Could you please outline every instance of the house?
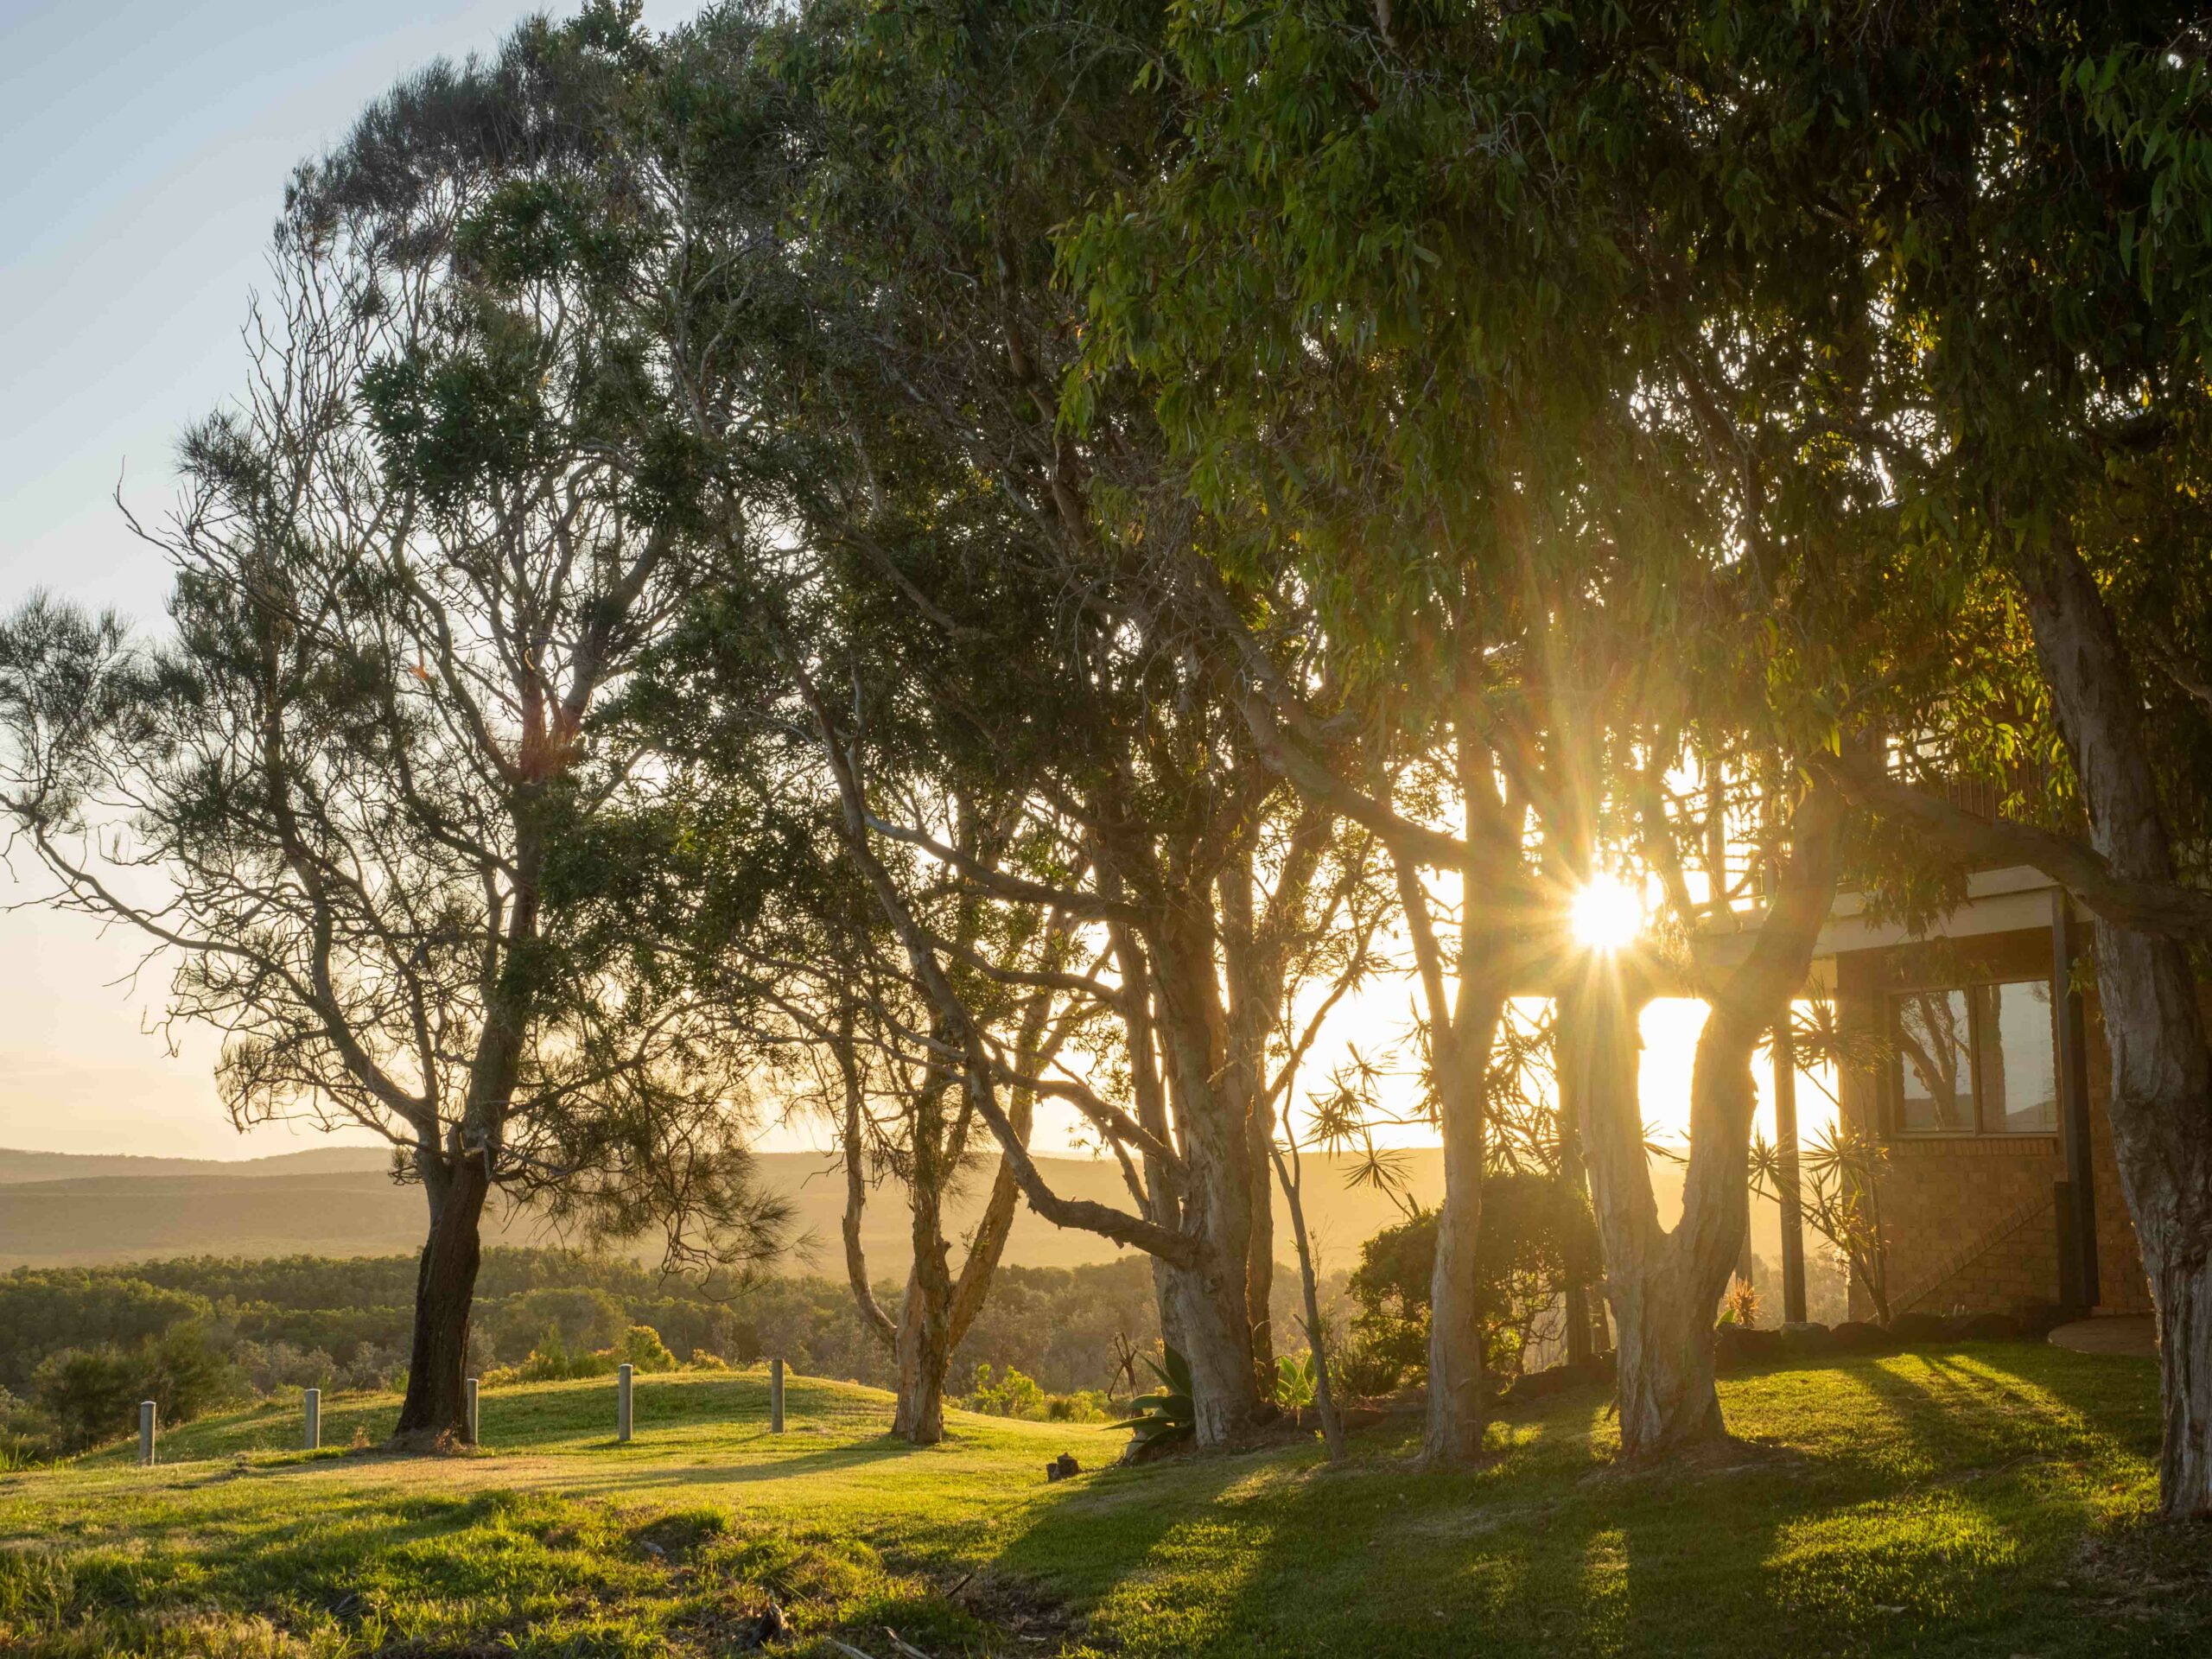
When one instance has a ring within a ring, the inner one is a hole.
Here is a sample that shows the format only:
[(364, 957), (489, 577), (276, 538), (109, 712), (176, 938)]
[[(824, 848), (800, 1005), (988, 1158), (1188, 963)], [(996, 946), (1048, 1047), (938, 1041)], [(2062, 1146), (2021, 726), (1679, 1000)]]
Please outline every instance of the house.
[[(1851, 1046), (1861, 1055), (1840, 1067), (1838, 1096), (1842, 1119), (1884, 1149), (1869, 1198), (1879, 1218), (1890, 1314), (1991, 1311), (2141, 1313), (2152, 1309), (2147, 1284), (2120, 1185), (2104, 1106), (2109, 1073), (2085, 957), (2089, 934), (2078, 911), (2042, 873), (2022, 868), (1983, 872), (1971, 878), (1965, 903), (1935, 926), (1920, 933), (1869, 916), (1857, 893), (1840, 894), (1815, 952), (1814, 982), (1833, 994), (1840, 1032), (1882, 1040)], [(1782, 1203), (1785, 1317), (1803, 1317), (1803, 1228), (1785, 1193)], [(1777, 1065), (1783, 1146), (1795, 1135), (1790, 1068)], [(1856, 1280), (1850, 1289), (1852, 1318), (1875, 1318), (1873, 1299)]]

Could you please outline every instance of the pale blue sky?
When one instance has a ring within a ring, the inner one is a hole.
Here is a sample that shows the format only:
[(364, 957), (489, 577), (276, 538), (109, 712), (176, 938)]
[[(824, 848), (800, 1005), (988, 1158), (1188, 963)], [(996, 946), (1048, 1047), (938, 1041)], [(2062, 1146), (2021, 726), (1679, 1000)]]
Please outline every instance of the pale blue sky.
[[(132, 539), (111, 499), (119, 479), (134, 510), (157, 519), (171, 498), (173, 445), (180, 430), (238, 385), (245, 359), (238, 334), (251, 291), (266, 282), (265, 245), (290, 168), (340, 137), (359, 108), (401, 74), (436, 57), (488, 48), (532, 8), (518, 0), (0, 0), (0, 609), (40, 587), (158, 624), (169, 573), (158, 555)], [(214, 1039), (199, 1033), (173, 1058), (141, 1026), (158, 1007), (166, 973), (151, 972), (136, 988), (115, 983), (137, 959), (130, 941), (77, 919), (22, 911), (0, 916), (0, 1146), (228, 1157), (289, 1149), (289, 1132), (267, 1130), (242, 1143), (222, 1121), (210, 1078)], [(647, 20), (664, 27), (699, 10), (698, 0), (647, 0)]]

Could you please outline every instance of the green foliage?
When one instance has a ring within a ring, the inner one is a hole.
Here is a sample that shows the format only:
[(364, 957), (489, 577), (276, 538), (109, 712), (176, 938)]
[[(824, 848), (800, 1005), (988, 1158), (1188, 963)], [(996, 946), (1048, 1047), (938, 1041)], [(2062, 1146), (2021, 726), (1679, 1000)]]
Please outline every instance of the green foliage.
[(1314, 1403), (1317, 1387), (1317, 1374), (1313, 1354), (1310, 1351), (1300, 1356), (1277, 1355), (1274, 1394), (1274, 1403), (1284, 1410), (1296, 1410)]
[(627, 1329), (613, 1351), (613, 1357), (618, 1363), (629, 1363), (636, 1371), (649, 1373), (664, 1372), (675, 1370), (678, 1362), (653, 1328), (648, 1325), (633, 1325)]
[(613, 1374), (619, 1362), (612, 1350), (569, 1351), (556, 1330), (548, 1329), (519, 1365), (494, 1370), (483, 1378), (487, 1386), (505, 1386), (512, 1383), (567, 1381)]
[(33, 1400), (56, 1427), (65, 1449), (75, 1450), (135, 1431), (139, 1402), (154, 1400), (162, 1422), (183, 1422), (239, 1395), (245, 1382), (205, 1325), (188, 1322), (124, 1348), (111, 1344), (48, 1354), (33, 1377)]
[[(1518, 1371), (1522, 1353), (1535, 1325), (1564, 1288), (1573, 1264), (1595, 1260), (1594, 1228), (1586, 1198), (1551, 1175), (1494, 1169), (1484, 1180), (1482, 1224), (1477, 1249), (1478, 1314), (1483, 1324), (1485, 1369), (1509, 1376)], [(1341, 1363), (1351, 1395), (1380, 1394), (1426, 1370), (1437, 1213), (1423, 1211), (1366, 1241), (1348, 1289), (1358, 1309), (1352, 1322), (1352, 1340)]]
[[(116, 1268), (24, 1269), (0, 1276), (0, 1318), (13, 1341), (0, 1360), (22, 1373), (14, 1386), (27, 1395), (38, 1361), (56, 1350), (118, 1339), (124, 1347), (175, 1324), (202, 1319), (258, 1391), (310, 1385), (351, 1389), (386, 1388), (405, 1366), (416, 1263), (412, 1257), (295, 1257), (251, 1261), (200, 1257), (149, 1262)], [(632, 1326), (647, 1326), (677, 1363), (751, 1362), (775, 1351), (802, 1370), (887, 1386), (893, 1373), (885, 1348), (860, 1319), (843, 1281), (784, 1276), (740, 1285), (673, 1279), (624, 1257), (498, 1246), (484, 1253), (474, 1329), (493, 1350), (480, 1375), (516, 1372), (551, 1325), (559, 1334), (560, 1359), (540, 1374), (563, 1375), (583, 1356), (615, 1346)], [(1005, 1267), (954, 1361), (958, 1376), (981, 1363), (1020, 1369), (1084, 1421), (1083, 1402), (1112, 1381), (1115, 1337), (1144, 1345), (1158, 1334), (1147, 1262), (1135, 1259), (1073, 1269)]]
[(1166, 1345), (1162, 1362), (1145, 1361), (1160, 1381), (1160, 1387), (1130, 1402), (1138, 1414), (1114, 1426), (1132, 1429), (1134, 1446), (1147, 1450), (1168, 1448), (1189, 1441), (1195, 1434), (1196, 1419), (1191, 1370), (1186, 1358), (1173, 1345)]
[(205, 1290), (165, 1286), (137, 1269), (65, 1268), (40, 1270), (17, 1269), (0, 1278), (0, 1387), (24, 1389), (42, 1357), (62, 1346), (131, 1345), (180, 1323), (210, 1319), (215, 1300)]
[(560, 1347), (570, 1351), (589, 1351), (614, 1345), (631, 1323), (622, 1302), (607, 1291), (590, 1285), (560, 1287), (541, 1287), (487, 1306), (484, 1318), (496, 1334), (497, 1350), (502, 1357), (517, 1357), (535, 1347), (544, 1351), (549, 1332)]

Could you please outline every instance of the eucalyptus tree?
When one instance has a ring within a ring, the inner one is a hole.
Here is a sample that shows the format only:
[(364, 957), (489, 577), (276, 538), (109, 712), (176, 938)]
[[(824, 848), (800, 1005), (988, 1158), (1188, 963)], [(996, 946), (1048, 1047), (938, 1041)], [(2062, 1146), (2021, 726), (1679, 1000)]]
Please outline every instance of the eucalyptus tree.
[(175, 564), (170, 637), (145, 645), (48, 601), (34, 601), (0, 632), (0, 702), (12, 741), (6, 804), (17, 831), (56, 881), (56, 903), (132, 925), (177, 957), (169, 1012), (226, 1033), (218, 1079), (232, 1120), (366, 1128), (393, 1144), (396, 1173), (423, 1185), (429, 1208), (401, 1440), (467, 1436), (463, 1377), (482, 1210), (494, 1191), (611, 1232), (664, 1224), (673, 1258), (756, 1261), (774, 1245), (781, 1213), (755, 1190), (740, 1131), (748, 1052), (726, 1018), (693, 995), (596, 895), (634, 849), (620, 836), (654, 778), (636, 748), (602, 740), (601, 711), (688, 605), (708, 569), (652, 412), (665, 400), (619, 295), (651, 279), (652, 251), (597, 137), (587, 91), (626, 73), (638, 43), (620, 16), (598, 11), (568, 29), (527, 25), (490, 61), (432, 67), (372, 106), (344, 144), (296, 176), (276, 235), (277, 296), (247, 333), (253, 361), (245, 397), (187, 435), (182, 505), (149, 535)]
[[(729, 270), (741, 257), (717, 194), (732, 179), (789, 162), (796, 175), (782, 268), (802, 273), (804, 324), (779, 365), (778, 429), (792, 446), (783, 500), (787, 543), (737, 573), (728, 611), (779, 662), (842, 809), (845, 840), (931, 1007), (930, 1041), (954, 1052), (968, 1111), (990, 1132), (1033, 1210), (1152, 1253), (1169, 1338), (1192, 1358), (1202, 1441), (1221, 1441), (1266, 1415), (1271, 1052), (1298, 956), (1276, 942), (1338, 867), (1334, 824), (1294, 798), (1255, 758), (1203, 636), (1178, 609), (1164, 555), (1199, 530), (1156, 485), (1161, 443), (1143, 405), (1077, 381), (1092, 437), (1063, 417), (1080, 315), (1054, 279), (1051, 231), (1107, 181), (1147, 166), (1164, 139), (1160, 105), (1137, 82), (1155, 14), (1051, 5), (941, 8), (822, 5), (783, 20), (740, 8), (712, 14), (683, 38), (658, 140), (707, 268)], [(1132, 1207), (1066, 1199), (1042, 1177), (1007, 1107), (1022, 1090), (1071, 1106), (1122, 1166)], [(1056, 1071), (1030, 1073), (991, 1027), (982, 985), (1037, 988), (1095, 995), (1112, 1029)], [(988, 932), (1042, 937), (1058, 917), (1106, 962), (1096, 979), (988, 961), (939, 911), (935, 884), (1000, 913)], [(947, 838), (948, 803), (1001, 797), (1014, 807), (1003, 861)], [(736, 284), (700, 283), (684, 340), (727, 339)], [(712, 430), (715, 400), (698, 398), (702, 430)]]
[[(835, 798), (825, 792), (810, 742), (738, 693), (746, 630), (708, 626), (676, 658), (658, 664), (643, 714), (681, 799), (681, 827), (663, 833), (691, 850), (686, 882), (664, 902), (656, 932), (684, 941), (702, 995), (720, 1000), (749, 1032), (785, 1117), (828, 1129), (844, 1167), (846, 1200), (840, 1227), (846, 1276), (865, 1325), (889, 1350), (897, 1369), (893, 1435), (925, 1446), (944, 1438), (943, 1403), (950, 1358), (982, 1308), (1005, 1249), (1020, 1193), (1005, 1158), (984, 1170), (994, 1138), (977, 1122), (955, 1050), (842, 844)], [(1043, 1073), (1104, 1007), (1095, 978), (1080, 972), (1085, 946), (1063, 917), (1027, 912), (1009, 915), (918, 880), (915, 909), (945, 941), (949, 973), (1017, 1077)], [(908, 1215), (909, 1271), (899, 1300), (884, 1305), (861, 1240), (867, 1205), (886, 1185), (901, 1195)], [(966, 798), (925, 819), (963, 854), (996, 866), (1011, 861), (1005, 801), (988, 806)], [(986, 1173), (989, 1188), (956, 1267), (951, 1258), (950, 1204)], [(1038, 1095), (1033, 1084), (1009, 1087), (1006, 1110), (1014, 1137), (1027, 1144)], [(885, 756), (887, 734), (880, 721), (868, 734), (874, 755)]]
[[(2210, 37), (2192, 8), (2137, 4), (1996, 9), (1944, 4), (1865, 20), (1870, 30), (1751, 7), (1715, 7), (1732, 43), (1731, 103), (1752, 124), (1745, 184), (1769, 200), (1797, 201), (1853, 238), (1853, 264), (1877, 277), (1886, 341), (1912, 427), (1853, 438), (1879, 454), (1898, 500), (1892, 629), (1920, 649), (1852, 690), (1907, 740), (1896, 765), (1839, 756), (1833, 768), (1846, 787), (1898, 829), (1967, 864), (2027, 863), (2044, 870), (2096, 918), (2094, 957), (2112, 1077), (2107, 1108), (2123, 1187), (2158, 1310), (2165, 1429), (2161, 1501), (2177, 1516), (2212, 1513), (2212, 1067), (2197, 982), (2212, 921), (2205, 864), (2212, 588), (2206, 580), (2206, 340), (2202, 297), (2212, 277)], [(1963, 774), (1993, 785), (2006, 802), (2002, 817), (1967, 812), (1943, 785)]]
[[(1515, 987), (1584, 982), (1563, 925), (1571, 893), (1611, 861), (1637, 881), (1665, 864), (1680, 826), (1643, 808), (1688, 748), (1783, 756), (1765, 849), (1785, 875), (1739, 962), (1701, 961), (1684, 938), (1668, 964), (1713, 1002), (1694, 1072), (1688, 1206), (1672, 1233), (1657, 1228), (1637, 1103), (1631, 961), (1596, 977), (1609, 998), (1590, 1053), (1562, 1066), (1592, 1168), (1621, 1351), (1624, 1451), (1656, 1456), (1721, 1431), (1706, 1338), (1744, 1230), (1753, 1049), (1802, 981), (1838, 869), (1840, 803), (1802, 768), (1838, 741), (1838, 711), (1803, 689), (1856, 591), (1830, 596), (1775, 553), (1840, 514), (1852, 539), (1869, 533), (1869, 469), (1834, 461), (1821, 421), (1864, 391), (1850, 320), (1805, 328), (1785, 286), (1738, 250), (1702, 112), (1669, 68), (1691, 35), (1611, 7), (1461, 12), (1296, 3), (1186, 13), (1156, 73), (1180, 88), (1181, 145), (1152, 180), (1101, 206), (1068, 240), (1070, 268), (1090, 300), (1092, 367), (1135, 363), (1153, 378), (1160, 420), (1181, 443), (1220, 575), (1190, 584), (1241, 652), (1241, 707), (1263, 753), (1303, 792), (1373, 831), (1394, 857), (1422, 977), (1448, 1172), (1434, 1287), (1427, 1453), (1458, 1461), (1480, 1448), (1482, 1393), (1471, 1274), (1500, 1014)], [(1414, 789), (1364, 789), (1331, 762), (1355, 732), (1385, 746)], [(1433, 935), (1456, 916), (1457, 951)], [(1271, 604), (1243, 602), (1259, 578)]]

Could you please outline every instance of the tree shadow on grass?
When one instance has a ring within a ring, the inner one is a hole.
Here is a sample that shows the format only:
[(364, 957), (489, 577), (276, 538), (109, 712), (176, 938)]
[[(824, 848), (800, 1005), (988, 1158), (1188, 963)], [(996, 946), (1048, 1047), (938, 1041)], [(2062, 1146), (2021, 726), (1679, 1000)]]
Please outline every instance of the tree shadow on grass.
[(1090, 1616), (1091, 1638), (1131, 1653), (1410, 1654), (1536, 1651), (1547, 1635), (1580, 1652), (1587, 1632), (1576, 1610), (1547, 1621), (1566, 1601), (1543, 1589), (1580, 1577), (1592, 1523), (1575, 1485), (1597, 1465), (1605, 1402), (1588, 1395), (1554, 1403), (1540, 1418), (1498, 1426), (1491, 1458), (1471, 1471), (1423, 1471), (1404, 1458), (1405, 1434), (1384, 1428), (1354, 1437), (1352, 1459), (1332, 1469), (1315, 1451), (1211, 1458), (1112, 1473), (1035, 1507), (997, 1552), (996, 1566), (1029, 1578)]
[(1910, 1365), (1860, 1359), (1777, 1379), (1740, 1414), (1746, 1429), (1783, 1431), (1771, 1440), (1643, 1472), (1611, 1471), (1608, 1405), (1585, 1395), (1505, 1425), (1500, 1456), (1469, 1474), (1417, 1474), (1363, 1437), (1352, 1467), (1328, 1471), (1316, 1456), (1217, 1459), (1202, 1478), (1139, 1470), (1033, 1506), (995, 1557), (1090, 1615), (1093, 1638), (1131, 1654), (1696, 1654), (1979, 1651), (2094, 1652), (2113, 1635), (2032, 1586), (2094, 1523), (2082, 1478), (2045, 1479), (2051, 1460), (2098, 1471), (2126, 1463), (2136, 1437), (2114, 1425), (2137, 1407), (2126, 1395), (2030, 1363), (2009, 1375), (2000, 1356), (1971, 1353)]
[(1784, 1653), (2095, 1653), (2111, 1650), (2112, 1631), (2087, 1620), (2054, 1581), (2095, 1519), (2082, 1469), (2108, 1471), (2126, 1462), (2126, 1448), (2097, 1421), (2115, 1405), (2095, 1394), (2079, 1406), (2040, 1382), (2007, 1372), (1999, 1354), (1863, 1359), (1823, 1369), (1827, 1400), (1862, 1433), (1830, 1440), (1808, 1460), (1814, 1478), (1800, 1485), (1746, 1482), (1726, 1506), (1732, 1571), (1664, 1516), (1631, 1511), (1622, 1515), (1629, 1583), (1628, 1650), (1724, 1650), (1709, 1632), (1716, 1622), (1792, 1632)]

